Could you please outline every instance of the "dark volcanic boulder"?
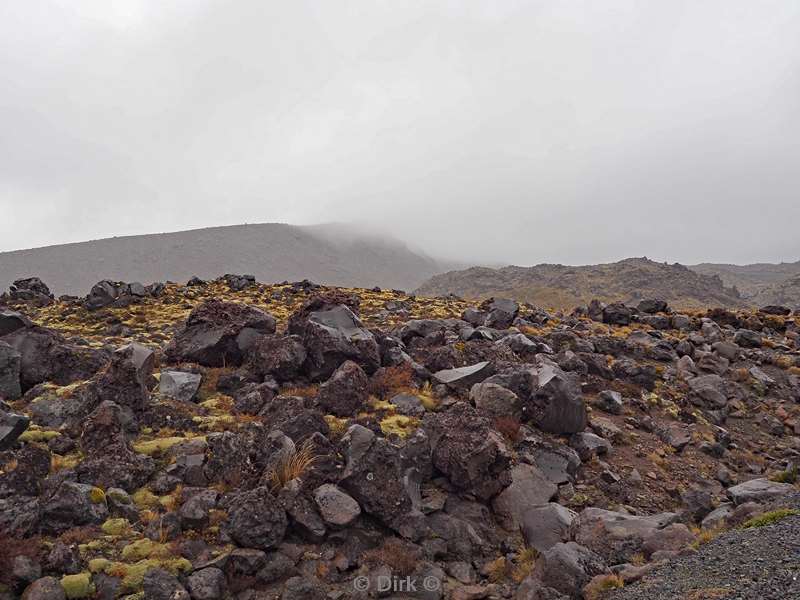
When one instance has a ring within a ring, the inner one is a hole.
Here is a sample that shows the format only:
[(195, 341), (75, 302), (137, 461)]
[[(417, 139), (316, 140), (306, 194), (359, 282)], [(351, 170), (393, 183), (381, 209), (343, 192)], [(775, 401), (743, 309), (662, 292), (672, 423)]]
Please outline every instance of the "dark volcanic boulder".
[(194, 362), (211, 367), (241, 365), (245, 355), (263, 335), (275, 333), (276, 322), (273, 316), (256, 308), (242, 304), (222, 301), (214, 299), (201, 304), (192, 311), (183, 327), (170, 342), (165, 351), (168, 359), (174, 362)]
[(621, 303), (613, 303), (602, 309), (602, 317), (603, 323), (617, 325), (629, 325), (632, 319), (634, 310)]
[(481, 309), (489, 312), (484, 323), (487, 327), (498, 329), (506, 329), (510, 327), (519, 313), (519, 305), (513, 300), (502, 298), (498, 298), (489, 300), (481, 305)]
[(369, 381), (367, 376), (358, 364), (348, 360), (341, 365), (326, 382), (321, 385), (319, 389), (318, 401), (322, 409), (328, 413), (338, 416), (353, 416), (365, 407), (368, 396), (367, 388)]
[(105, 502), (101, 494), (90, 485), (76, 483), (71, 481), (63, 481), (52, 490), (45, 494), (41, 500), (39, 525), (43, 533), (57, 535), (69, 529), (83, 525), (100, 524), (106, 519), (108, 512)]
[(262, 336), (248, 354), (246, 367), (249, 371), (259, 378), (272, 377), (279, 382), (293, 381), (297, 378), (308, 355), (300, 337), (295, 335), (284, 336), (274, 335)]
[(20, 379), (21, 357), (20, 353), (6, 343), (0, 341), (0, 399), (15, 400), (20, 397), (21, 393)]
[(608, 569), (601, 557), (590, 550), (574, 542), (567, 543), (559, 543), (542, 553), (536, 563), (533, 575), (533, 579), (538, 579), (543, 585), (556, 590), (572, 598), (582, 598), (581, 590), (596, 575), (608, 573)]
[(493, 430), (488, 419), (480, 415), (477, 410), (465, 403), (457, 403), (447, 412), (428, 414), (424, 418), (423, 427), (429, 438), (432, 452), (433, 465), (441, 472), (457, 487), (471, 492), (483, 499), (491, 498), (511, 483), (510, 464), (511, 453), (500, 434)]
[(639, 312), (649, 314), (654, 314), (667, 311), (668, 306), (666, 301), (658, 299), (644, 299), (639, 302), (637, 308)]
[(6, 450), (12, 446), (23, 432), (27, 431), (30, 421), (27, 416), (9, 413), (0, 410), (0, 451)]
[(378, 344), (373, 334), (365, 328), (356, 315), (344, 304), (330, 305), (320, 301), (319, 310), (308, 310), (317, 306), (313, 302), (291, 317), (289, 325), (289, 333), (300, 336), (307, 353), (304, 370), (312, 380), (319, 381), (327, 378), (346, 360), (351, 360), (357, 363), (370, 375), (380, 366), (380, 356)]
[(494, 373), (494, 368), (491, 362), (486, 361), (463, 367), (439, 370), (433, 376), (436, 381), (454, 389), (463, 391), (470, 390), (474, 384), (484, 381)]
[(53, 302), (53, 296), (48, 287), (42, 280), (37, 277), (16, 279), (10, 287), (9, 297), (13, 301), (26, 303), (41, 307), (49, 305)]
[(283, 540), (288, 523), (285, 511), (266, 487), (260, 487), (251, 491), (239, 494), (233, 499), (228, 510), (227, 530), (230, 536), (239, 546), (264, 550), (277, 546)]
[(46, 328), (33, 325), (22, 315), (5, 310), (0, 316), (0, 331), (1, 339), (21, 355), (20, 366), (20, 382), (23, 393), (38, 383), (51, 382), (60, 385), (66, 385), (76, 381), (88, 379), (105, 365), (109, 357), (107, 351), (71, 344), (57, 332)]
[(587, 423), (587, 412), (580, 388), (573, 374), (563, 372), (554, 362), (540, 357), (534, 370), (536, 378), (536, 387), (531, 398), (533, 405), (532, 409), (534, 421), (540, 429), (551, 433), (562, 434), (575, 433), (585, 430)]

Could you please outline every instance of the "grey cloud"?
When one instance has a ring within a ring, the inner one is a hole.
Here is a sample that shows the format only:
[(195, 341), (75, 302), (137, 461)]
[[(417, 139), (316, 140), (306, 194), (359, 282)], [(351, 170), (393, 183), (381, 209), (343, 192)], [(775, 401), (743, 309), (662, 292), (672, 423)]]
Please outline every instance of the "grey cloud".
[(439, 256), (484, 262), (600, 262), (635, 255), (680, 262), (800, 259), (797, 224), (800, 220), (800, 4), (784, 1), (633, 2), (366, 2), (76, 1), (29, 1), (0, 3), (0, 212), (0, 251), (125, 234), (249, 222), (351, 222), (394, 235)]

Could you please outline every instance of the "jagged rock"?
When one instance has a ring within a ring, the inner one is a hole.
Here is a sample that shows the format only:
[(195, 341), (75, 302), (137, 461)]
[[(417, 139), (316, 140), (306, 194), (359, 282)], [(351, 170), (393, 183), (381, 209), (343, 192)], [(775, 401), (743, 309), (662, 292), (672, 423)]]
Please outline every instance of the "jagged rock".
[(486, 379), (494, 373), (494, 368), (490, 362), (485, 361), (473, 365), (437, 371), (433, 376), (437, 382), (457, 390), (469, 390), (473, 385)]
[(683, 523), (673, 523), (650, 534), (642, 545), (642, 551), (647, 558), (649, 558), (658, 552), (675, 552), (681, 550), (692, 543), (695, 539), (694, 535)]
[(532, 547), (540, 552), (544, 552), (558, 543), (569, 541), (570, 528), (577, 514), (569, 509), (553, 502), (548, 502), (543, 504), (529, 507), (522, 512), (520, 526), (527, 546)]
[(416, 395), (402, 393), (394, 396), (388, 401), (397, 408), (397, 412), (403, 415), (417, 417), (424, 415), (426, 409), (419, 398)]
[(526, 513), (535, 506), (546, 504), (555, 497), (558, 491), (558, 486), (552, 483), (534, 466), (527, 464), (521, 463), (511, 467), (511, 483), (493, 499), (492, 506), (494, 511), (504, 528), (511, 530), (517, 529), (524, 521)]
[(21, 395), (22, 391), (20, 383), (21, 354), (5, 342), (0, 341), (0, 399), (11, 400), (17, 400)]
[(651, 535), (675, 521), (678, 515), (672, 513), (662, 513), (650, 516), (636, 516), (592, 507), (584, 509), (573, 523), (573, 538), (576, 542), (585, 546), (604, 558), (610, 564), (629, 562)]
[(78, 346), (67, 342), (63, 336), (49, 329), (33, 325), (23, 316), (12, 311), (1, 311), (0, 316), (0, 332), (3, 341), (20, 354), (20, 384), (23, 393), (39, 383), (50, 382), (60, 385), (67, 385), (76, 381), (89, 379), (107, 363), (108, 355), (106, 351), (87, 347)]
[(193, 600), (221, 600), (225, 597), (227, 584), (224, 572), (218, 568), (208, 567), (195, 572), (188, 576), (187, 581), (188, 592)]
[(247, 275), (227, 274), (222, 277), (222, 279), (229, 287), (230, 291), (240, 291), (256, 285), (256, 278), (252, 275)]
[(614, 303), (606, 306), (602, 311), (602, 323), (625, 326), (630, 324), (633, 316), (633, 310), (620, 303)]
[(608, 390), (604, 390), (598, 395), (597, 406), (602, 410), (611, 414), (617, 415), (622, 414), (623, 408), (623, 403), (622, 396), (619, 392)]
[(183, 529), (190, 529), (201, 530), (208, 524), (209, 512), (216, 507), (218, 501), (219, 495), (215, 490), (207, 489), (199, 492), (191, 496), (180, 508), (178, 512)]
[(58, 578), (48, 576), (37, 580), (27, 587), (22, 596), (22, 600), (66, 600), (66, 595)]
[(478, 497), (487, 499), (495, 495), (511, 483), (510, 462), (510, 451), (499, 434), (491, 428), (489, 420), (479, 415), (475, 409), (464, 403), (458, 403), (447, 412), (427, 414), (423, 421), (423, 427), (429, 438), (434, 466), (448, 477), (451, 483), (460, 489), (468, 489)]
[(506, 388), (494, 383), (483, 382), (473, 385), (470, 391), (470, 399), (479, 410), (493, 417), (514, 417), (519, 418), (522, 413), (522, 403), (514, 392)]
[(568, 596), (563, 595), (561, 592), (550, 587), (543, 585), (541, 581), (531, 576), (523, 580), (519, 587), (518, 587), (514, 596), (514, 600), (569, 600)]
[(315, 490), (314, 494), (314, 498), (321, 516), (327, 524), (337, 526), (345, 526), (350, 524), (360, 515), (361, 511), (357, 502), (350, 496), (333, 484), (324, 484)]
[(595, 434), (587, 432), (583, 432), (572, 435), (569, 442), (571, 446), (577, 453), (581, 460), (585, 462), (591, 460), (592, 457), (607, 454), (611, 449), (611, 444), (605, 439)]
[(693, 396), (697, 401), (712, 408), (721, 408), (726, 406), (728, 401), (727, 395), (725, 392), (725, 382), (719, 375), (713, 374), (690, 378), (688, 382)]
[(67, 481), (63, 481), (53, 490), (45, 495), (41, 500), (40, 516), (39, 525), (43, 533), (58, 535), (65, 531), (74, 527), (94, 524), (98, 525), (106, 519), (108, 512), (104, 499), (93, 486)]
[(184, 402), (189, 402), (193, 400), (201, 384), (202, 378), (200, 374), (178, 371), (165, 370), (161, 372), (159, 383), (159, 393), (165, 396)]
[(318, 583), (307, 578), (301, 577), (291, 577), (284, 585), (284, 590), (281, 596), (281, 600), (326, 600), (326, 594), (323, 587)]
[(367, 387), (369, 383), (367, 376), (361, 367), (353, 361), (348, 360), (343, 363), (319, 389), (318, 402), (324, 411), (339, 416), (353, 416), (364, 409), (368, 396)]
[(276, 325), (274, 317), (268, 313), (247, 305), (213, 299), (205, 302), (192, 311), (183, 327), (178, 331), (165, 350), (167, 358), (174, 362), (194, 362), (211, 367), (241, 365), (246, 354), (259, 340), (261, 336), (274, 333)]
[(21, 415), (10, 413), (0, 410), (0, 451), (6, 450), (12, 447), (21, 434), (26, 431), (30, 423), (29, 417)]
[(760, 348), (763, 343), (761, 334), (751, 330), (741, 329), (736, 332), (733, 341), (741, 347), (748, 348)]
[(487, 302), (483, 307), (488, 313), (484, 324), (488, 327), (499, 329), (506, 329), (511, 326), (519, 311), (519, 305), (511, 299), (498, 298)]
[(734, 506), (730, 503), (724, 503), (712, 511), (702, 520), (701, 525), (703, 529), (710, 530), (720, 528), (725, 525), (728, 519), (730, 518), (734, 511)]
[(666, 302), (664, 300), (654, 299), (644, 299), (639, 302), (637, 306), (637, 310), (642, 313), (653, 314), (661, 312), (666, 312), (668, 307)]
[(763, 502), (784, 496), (796, 490), (791, 484), (785, 483), (774, 482), (767, 479), (753, 479), (731, 487), (726, 490), (726, 494), (737, 506), (744, 503), (753, 501), (758, 502)]
[(307, 353), (304, 369), (311, 379), (317, 381), (326, 379), (345, 361), (349, 359), (357, 363), (370, 375), (380, 366), (380, 356), (377, 342), (373, 334), (365, 328), (356, 315), (344, 304), (331, 304), (323, 298), (314, 298), (289, 319), (289, 333), (300, 336)]
[(149, 387), (155, 364), (155, 353), (151, 348), (135, 342), (131, 343), (119, 349), (124, 352), (130, 350), (130, 359), (136, 371), (137, 378), (145, 387)]
[(294, 381), (300, 373), (307, 358), (307, 353), (300, 337), (295, 335), (285, 336), (270, 335), (261, 337), (248, 354), (246, 367), (260, 378), (272, 377), (279, 382)]
[(9, 298), (15, 302), (24, 302), (39, 307), (47, 306), (53, 303), (54, 296), (50, 291), (47, 285), (38, 277), (29, 277), (15, 280), (10, 287)]
[(574, 377), (561, 370), (555, 363), (545, 358), (539, 358), (534, 371), (536, 382), (536, 386), (531, 398), (533, 406), (533, 419), (537, 426), (544, 431), (560, 434), (576, 433), (585, 430), (587, 423), (586, 407), (579, 387)]
[(582, 589), (594, 576), (607, 573), (608, 569), (600, 556), (583, 546), (575, 542), (559, 543), (542, 553), (536, 563), (534, 570), (533, 577), (541, 582), (544, 586), (552, 588), (572, 598), (580, 598)]
[(238, 494), (231, 503), (228, 510), (227, 528), (232, 539), (239, 545), (243, 547), (267, 550), (274, 547), (281, 542), (285, 534), (288, 522), (284, 509), (279, 506), (275, 498), (266, 487), (260, 487), (251, 491)]
[(189, 600), (189, 594), (176, 577), (160, 568), (152, 568), (146, 572), (143, 582), (143, 588), (145, 596), (148, 600)]

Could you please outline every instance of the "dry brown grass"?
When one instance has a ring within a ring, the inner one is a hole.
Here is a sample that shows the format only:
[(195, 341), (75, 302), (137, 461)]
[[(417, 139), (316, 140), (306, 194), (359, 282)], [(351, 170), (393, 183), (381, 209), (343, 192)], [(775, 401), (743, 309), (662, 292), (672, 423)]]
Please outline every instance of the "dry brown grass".
[(515, 556), (515, 564), (511, 572), (511, 577), (518, 585), (531, 574), (534, 568), (536, 562), (539, 556), (539, 552), (534, 547), (525, 547)]
[(282, 396), (293, 396), (307, 398), (313, 398), (318, 394), (319, 386), (317, 385), (309, 385), (305, 386), (295, 386), (286, 388), (280, 391)]
[(494, 419), (494, 429), (500, 433), (505, 439), (513, 445), (520, 441), (521, 437), (521, 423), (516, 418), (509, 416), (502, 416)]
[(368, 564), (375, 567), (381, 565), (385, 565), (390, 567), (395, 575), (408, 575), (414, 572), (421, 558), (420, 551), (408, 543), (396, 538), (388, 538), (377, 548), (365, 552), (363, 556), (363, 561)]
[(410, 389), (413, 383), (413, 374), (411, 369), (407, 364), (398, 366), (381, 368), (374, 374), (370, 380), (368, 389), (370, 394), (376, 396), (382, 400), (386, 400), (396, 394)]
[(615, 574), (609, 574), (607, 575), (599, 575), (592, 579), (583, 589), (583, 596), (585, 600), (598, 600), (604, 597), (609, 591), (624, 587), (624, 582), (620, 576)]
[(318, 459), (318, 457), (315, 453), (313, 444), (308, 439), (299, 448), (282, 456), (277, 463), (268, 473), (268, 478), (272, 491), (275, 492), (283, 488), (286, 484), (294, 479), (301, 477), (305, 472), (313, 466)]
[(488, 580), (492, 583), (499, 583), (509, 579), (512, 575), (512, 566), (505, 557), (501, 556), (487, 564), (485, 568)]

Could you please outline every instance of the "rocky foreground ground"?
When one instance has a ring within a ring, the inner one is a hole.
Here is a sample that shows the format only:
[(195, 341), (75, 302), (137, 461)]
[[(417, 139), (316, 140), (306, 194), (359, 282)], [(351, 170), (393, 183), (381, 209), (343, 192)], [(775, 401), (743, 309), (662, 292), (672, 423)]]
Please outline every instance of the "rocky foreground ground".
[(307, 282), (263, 285), (246, 276), (229, 275), (212, 282), (193, 280), (186, 285), (101, 282), (84, 298), (54, 298), (37, 279), (20, 280), (0, 303), (0, 599), (129, 598), (154, 600), (416, 598), (549, 600), (567, 598), (789, 598), (795, 590), (798, 540), (796, 463), (800, 448), (800, 316), (776, 305), (757, 312), (675, 311), (659, 300), (643, 300), (635, 307), (594, 302), (567, 315), (499, 299), (472, 306), (456, 298), (416, 298), (399, 291), (327, 288)]

